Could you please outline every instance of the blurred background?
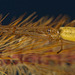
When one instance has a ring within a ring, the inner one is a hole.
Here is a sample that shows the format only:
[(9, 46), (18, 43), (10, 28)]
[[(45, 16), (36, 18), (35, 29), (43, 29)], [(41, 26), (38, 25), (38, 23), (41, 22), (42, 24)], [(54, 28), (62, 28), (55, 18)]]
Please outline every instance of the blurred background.
[(69, 16), (71, 19), (75, 19), (75, 0), (74, 2), (71, 0), (0, 0), (0, 13), (2, 13), (4, 15), (8, 13), (10, 13), (10, 14), (7, 19), (6, 19), (4, 23), (5, 23), (5, 24), (9, 22), (10, 19), (14, 16), (18, 17), (24, 13), (26, 12), (28, 16), (29, 15), (35, 11), (35, 13), (36, 11), (38, 16), (39, 14), (38, 18), (42, 17), (43, 16), (55, 16), (56, 17), (60, 14), (64, 15), (64, 14)]
[[(46, 53), (46, 57), (45, 55), (38, 55), (38, 53), (27, 55), (29, 54), (25, 55), (17, 54), (16, 56), (16, 54), (12, 56), (10, 56), (14, 59), (18, 58), (18, 60), (3, 60), (5, 61), (5, 67), (4, 65), (3, 61), (0, 60), (2, 63), (1, 62), (2, 68), (4, 71), (4, 67), (7, 73), (9, 72), (13, 74), (15, 72), (15, 75), (16, 75), (17, 72), (17, 75), (21, 75), (22, 71), (20, 71), (16, 68), (20, 68), (25, 70), (29, 68), (29, 70), (34, 71), (32, 72), (40, 73), (35, 75), (41, 75), (41, 73), (43, 72), (48, 73), (46, 72), (51, 72), (48, 75), (75, 75), (75, 48), (72, 50), (71, 48), (68, 52), (67, 49), (64, 53), (57, 55), (58, 54), (54, 55), (53, 54), (49, 56)], [(44, 16), (49, 16), (49, 17), (53, 16), (56, 17), (61, 14), (63, 15), (67, 15), (69, 16), (71, 20), (75, 19), (75, 1), (73, 2), (72, 0), (68, 1), (70, 0), (51, 0), (53, 1), (49, 0), (0, 0), (0, 14), (3, 14), (4, 17), (7, 13), (10, 13), (6, 19), (4, 20), (2, 25), (7, 25), (15, 15), (16, 17), (17, 18), (23, 14), (26, 13), (27, 13), (26, 17), (27, 16), (33, 13), (34, 12), (36, 12), (36, 15), (38, 15), (37, 19), (38, 19)], [(39, 39), (37, 41), (33, 40), (32, 39), (32, 45), (31, 43), (30, 43), (31, 41), (26, 44), (26, 45), (30, 44), (31, 44), (30, 46), (34, 46), (33, 50), (34, 49), (35, 49), (39, 47), (39, 49), (38, 49), (39, 51), (41, 46), (44, 49), (43, 47), (46, 45), (42, 44), (47, 42), (44, 42), (38, 41)], [(9, 42), (6, 42), (9, 41), (9, 39), (11, 35), (9, 35), (8, 38), (5, 36), (7, 39), (7, 40), (3, 45), (5, 46), (5, 50), (6, 48), (8, 52), (9, 51), (13, 48), (10, 48), (10, 47), (14, 47), (14, 48), (15, 49), (17, 46), (18, 48), (17, 43), (15, 48), (14, 46), (15, 46), (15, 44), (12, 46), (9, 46), (7, 47), (4, 45), (9, 43)], [(54, 48), (54, 46), (56, 43), (52, 43), (54, 44), (52, 45), (51, 46), (53, 46), (53, 50), (51, 48), (49, 52), (51, 52), (55, 49), (58, 50), (57, 48), (59, 48), (57, 44), (56, 46), (58, 47), (56, 48)], [(71, 45), (68, 45), (67, 47), (69, 47), (74, 44), (71, 41)], [(32, 63), (31, 62), (33, 63), (31, 64), (27, 64), (26, 66), (26, 62)], [(46, 64), (48, 65), (48, 67), (46, 66), (41, 66), (45, 64)], [(23, 38), (21, 41), (19, 39), (19, 43), (20, 42), (24, 41), (23, 40)], [(25, 41), (23, 42), (26, 43), (27, 43), (27, 42), (25, 42), (26, 40), (26, 38), (24, 38)], [(1, 44), (2, 44), (1, 42), (0, 47), (1, 46), (0, 48), (3, 47)], [(14, 68), (14, 65), (13, 64), (17, 64)], [(48, 40), (47, 43), (49, 44), (49, 40), (47, 39)], [(12, 42), (14, 39), (15, 38), (12, 38)], [(31, 50), (31, 47), (28, 47), (28, 49), (30, 48)], [(27, 41), (28, 41), (29, 38), (27, 38)], [(40, 47), (39, 44), (39, 43), (41, 43)], [(11, 66), (9, 65), (11, 62)], [(12, 68), (10, 72), (10, 68)], [(15, 71), (15, 69), (17, 69), (16, 72)], [(30, 75), (32, 74), (28, 74), (26, 75)], [(46, 75), (48, 74), (44, 74), (42, 75)], [(23, 43), (23, 48), (24, 46), (24, 45)], [(45, 52), (48, 53), (48, 52), (49, 51)], [(19, 61), (20, 65), (18, 63)], [(22, 63), (25, 62), (25, 64)], [(42, 63), (41, 64), (41, 65), (38, 64)], [(44, 70), (41, 70), (42, 68)], [(75, 42), (74, 45), (75, 47)], [(7, 66), (9, 67), (8, 68), (7, 67), (6, 66)], [(27, 66), (28, 68), (25, 67)], [(9, 69), (8, 71), (7, 69), (8, 69), (9, 68)], [(36, 42), (36, 44), (34, 43)], [(22, 45), (21, 43), (20, 45)], [(50, 45), (47, 45), (49, 46), (50, 46)], [(39, 71), (43, 71), (41, 72)], [(35, 44), (35, 47), (34, 45)], [(66, 48), (66, 45), (65, 47)], [(34, 53), (34, 50), (33, 51)]]

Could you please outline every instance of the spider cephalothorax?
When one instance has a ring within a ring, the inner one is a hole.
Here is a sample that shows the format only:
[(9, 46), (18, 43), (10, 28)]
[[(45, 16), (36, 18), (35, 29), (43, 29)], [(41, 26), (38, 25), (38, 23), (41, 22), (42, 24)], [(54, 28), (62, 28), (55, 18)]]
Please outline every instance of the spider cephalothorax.
[(53, 28), (49, 28), (51, 29), (48, 29), (48, 33), (51, 38), (49, 39), (54, 40), (59, 40), (60, 36), (58, 35), (60, 35), (59, 30)]

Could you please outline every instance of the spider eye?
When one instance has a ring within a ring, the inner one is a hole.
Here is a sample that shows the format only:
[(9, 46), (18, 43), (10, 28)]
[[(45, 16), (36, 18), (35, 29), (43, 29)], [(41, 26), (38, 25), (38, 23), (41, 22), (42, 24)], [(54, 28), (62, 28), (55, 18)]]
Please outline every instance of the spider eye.
[(47, 30), (48, 34), (50, 34), (50, 29)]
[(51, 29), (46, 30), (49, 32), (50, 30)]

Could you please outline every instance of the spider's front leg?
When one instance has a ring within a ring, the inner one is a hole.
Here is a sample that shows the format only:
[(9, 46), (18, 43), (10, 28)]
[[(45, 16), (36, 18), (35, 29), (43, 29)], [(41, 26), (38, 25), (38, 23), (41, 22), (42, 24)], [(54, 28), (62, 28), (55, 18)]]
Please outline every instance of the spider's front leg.
[(61, 37), (61, 49), (56, 53), (59, 54), (63, 49), (63, 41)]
[(63, 50), (61, 49), (56, 53), (58, 54)]

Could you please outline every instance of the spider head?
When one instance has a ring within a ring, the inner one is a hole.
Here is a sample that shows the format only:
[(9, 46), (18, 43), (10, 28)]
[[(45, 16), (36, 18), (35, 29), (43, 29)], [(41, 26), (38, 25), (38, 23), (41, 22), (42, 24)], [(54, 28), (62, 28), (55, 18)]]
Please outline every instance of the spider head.
[(53, 39), (57, 39), (59, 36), (60, 31), (57, 29), (53, 28), (49, 28), (47, 31), (51, 38)]

